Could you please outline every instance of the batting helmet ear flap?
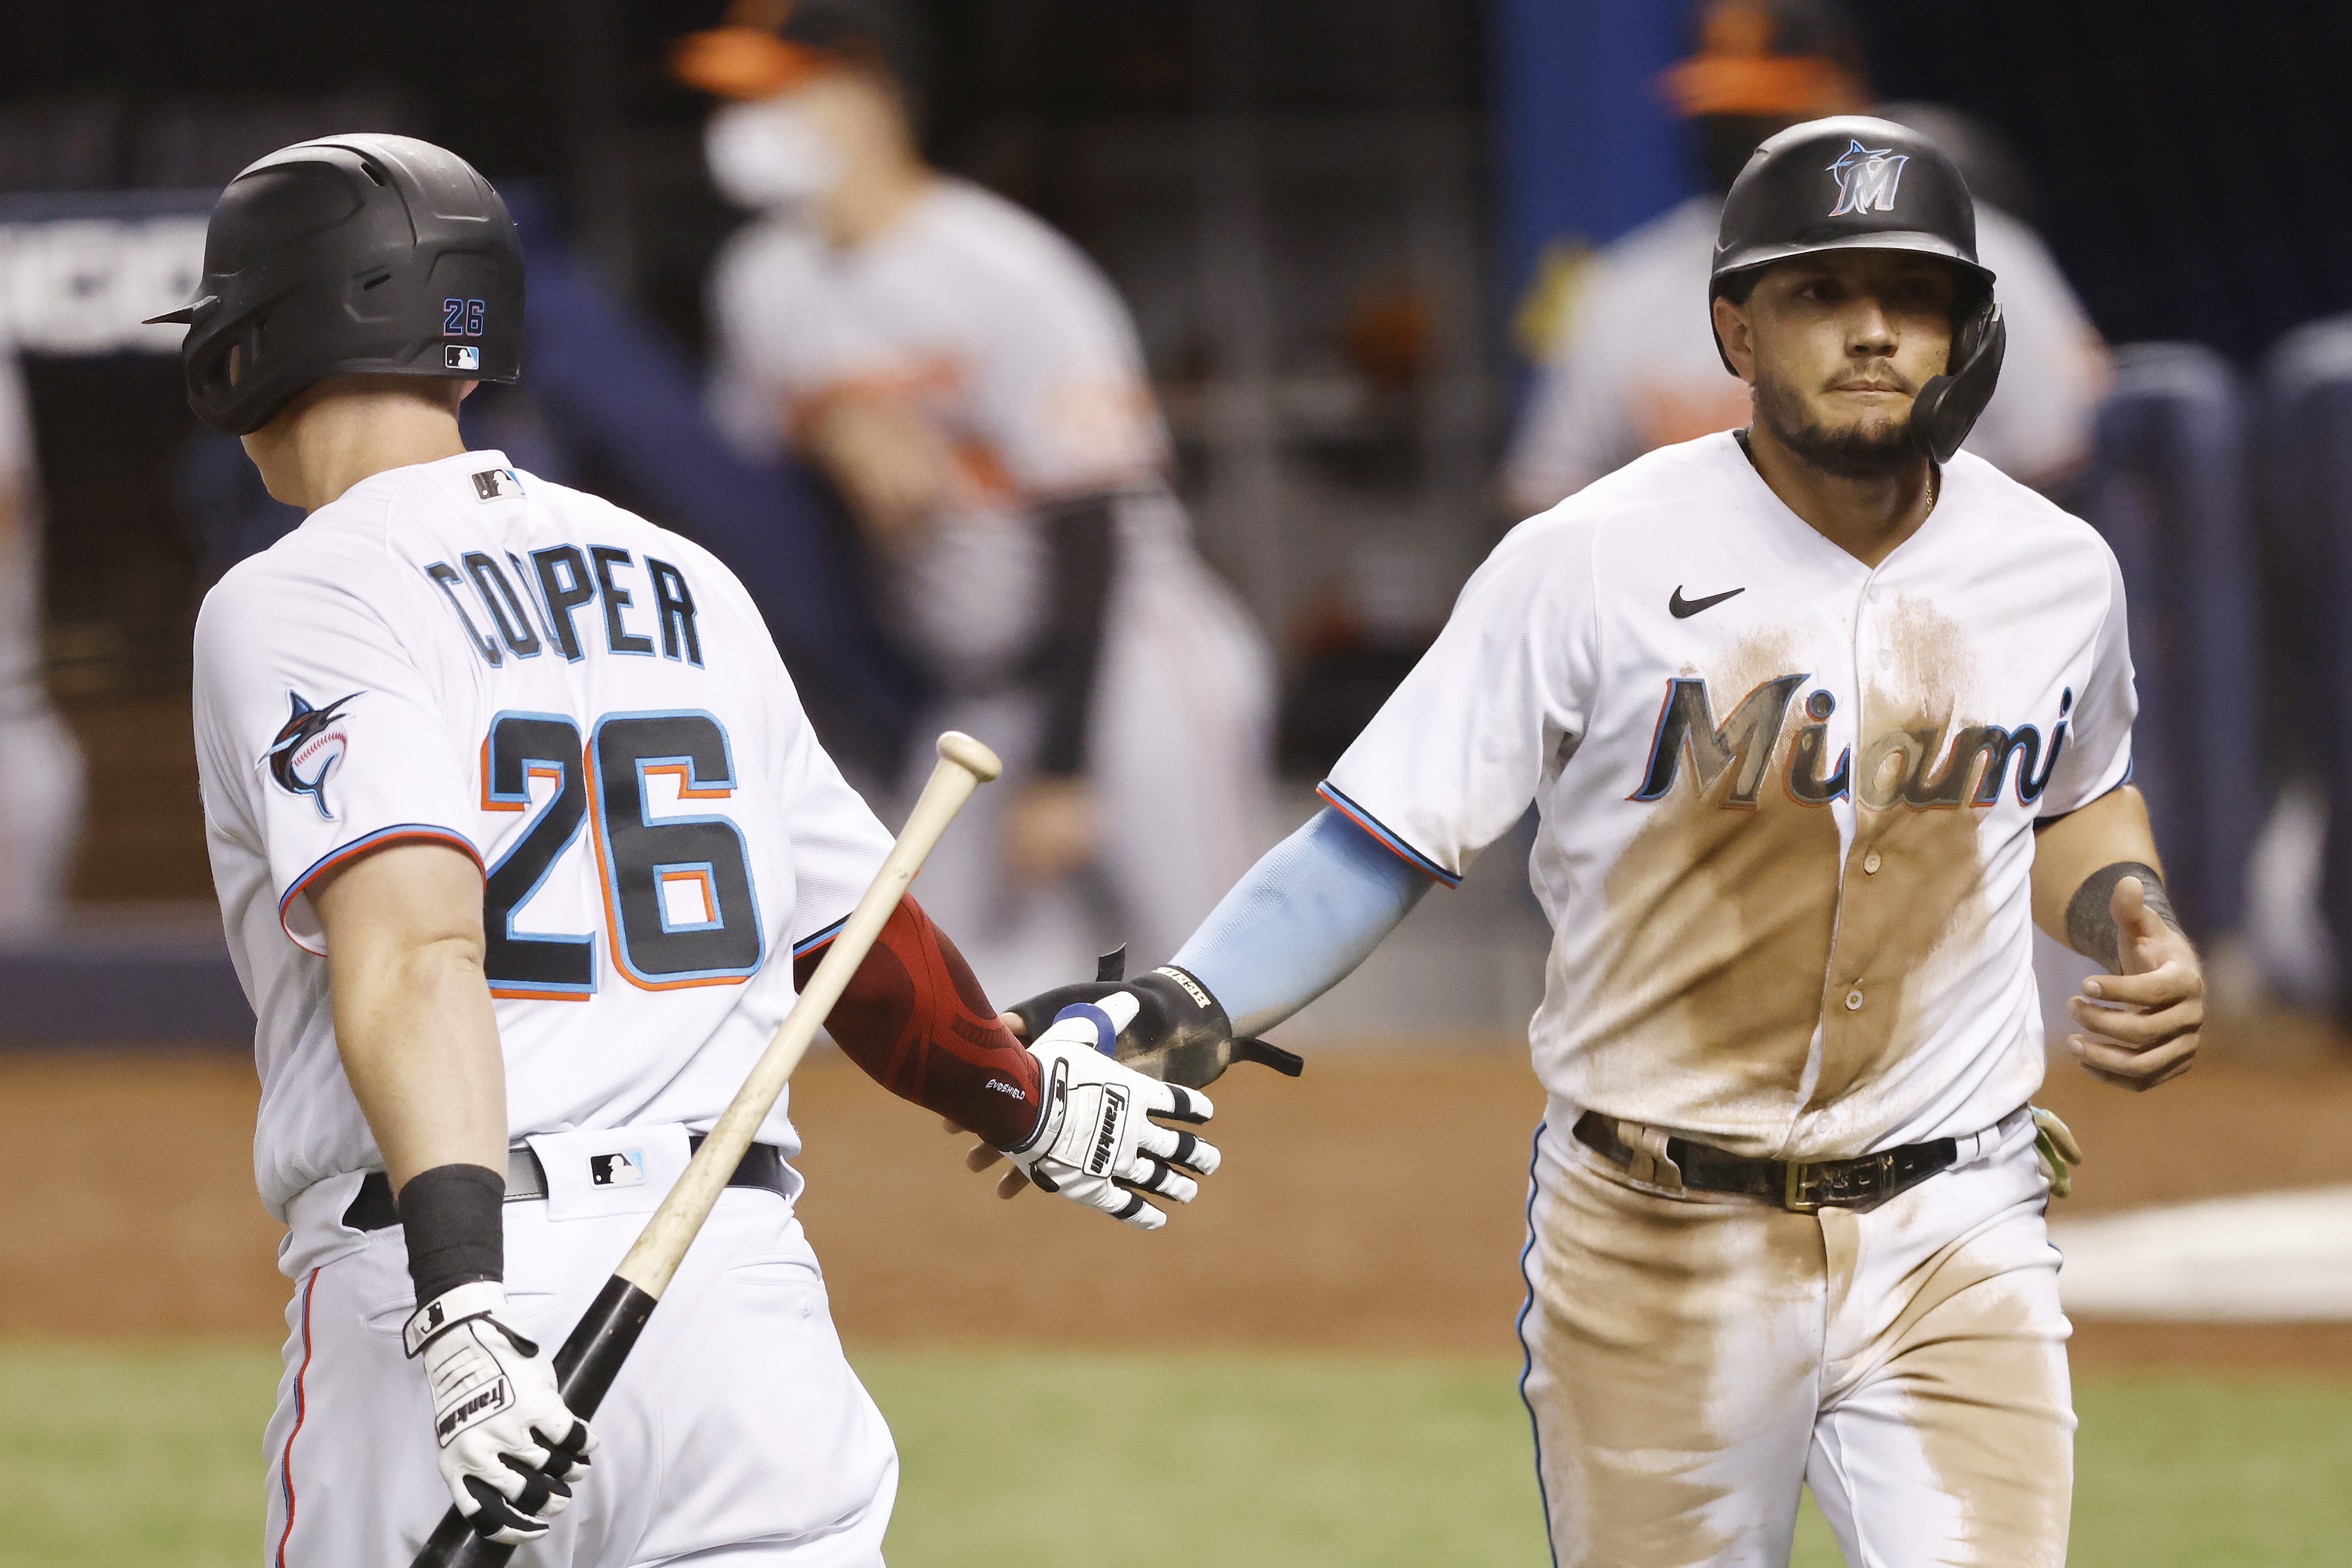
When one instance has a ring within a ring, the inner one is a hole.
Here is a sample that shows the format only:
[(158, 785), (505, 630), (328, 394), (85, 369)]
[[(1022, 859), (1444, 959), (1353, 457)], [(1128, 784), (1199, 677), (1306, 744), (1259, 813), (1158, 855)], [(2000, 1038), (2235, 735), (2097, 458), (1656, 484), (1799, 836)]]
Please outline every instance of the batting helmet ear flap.
[(1939, 465), (1948, 463), (1966, 439), (1993, 395), (2005, 351), (2006, 328), (1998, 304), (1989, 296), (1956, 334), (1949, 357), (1950, 372), (1929, 378), (1916, 396), (1909, 422), (1912, 446)]
[(1736, 377), (1739, 374), (1729, 358), (1719, 330), (1714, 326), (1713, 307), (1717, 298), (1728, 297), (1737, 304), (1744, 306), (1750, 297), (1762, 267), (1741, 272), (1719, 273), (1710, 280), (1708, 301), (1710, 329), (1721, 361), (1726, 371)]

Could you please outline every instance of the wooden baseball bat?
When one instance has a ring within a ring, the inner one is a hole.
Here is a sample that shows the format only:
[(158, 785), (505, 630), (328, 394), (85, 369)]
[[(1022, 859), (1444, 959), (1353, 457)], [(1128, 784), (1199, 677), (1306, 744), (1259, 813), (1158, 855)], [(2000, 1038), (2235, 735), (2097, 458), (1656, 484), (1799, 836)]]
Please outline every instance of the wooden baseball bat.
[[(760, 1060), (636, 1240), (553, 1359), (566, 1407), (584, 1420), (593, 1416), (713, 1206), (803, 1056), (945, 829), (980, 785), (999, 777), (1003, 764), (986, 745), (951, 730), (938, 739), (939, 762), (879, 872), (843, 926)], [(411, 1568), (499, 1568), (516, 1548), (484, 1540), (453, 1505), (414, 1560)]]

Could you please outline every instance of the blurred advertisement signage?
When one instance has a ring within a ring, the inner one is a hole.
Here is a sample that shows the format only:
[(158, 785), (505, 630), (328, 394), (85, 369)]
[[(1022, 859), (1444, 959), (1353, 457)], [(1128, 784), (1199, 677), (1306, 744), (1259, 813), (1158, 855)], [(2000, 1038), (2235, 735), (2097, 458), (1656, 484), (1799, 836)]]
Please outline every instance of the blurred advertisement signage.
[(184, 329), (177, 325), (142, 326), (142, 319), (184, 303), (200, 277), (205, 230), (213, 193), (103, 193), (0, 199), (0, 341), (18, 351), (57, 355), (176, 351)]

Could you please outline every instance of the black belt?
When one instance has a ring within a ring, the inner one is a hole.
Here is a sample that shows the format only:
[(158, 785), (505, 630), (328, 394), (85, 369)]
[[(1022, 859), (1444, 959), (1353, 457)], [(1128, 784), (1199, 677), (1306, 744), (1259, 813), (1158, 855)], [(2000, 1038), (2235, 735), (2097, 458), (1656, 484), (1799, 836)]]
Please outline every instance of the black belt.
[[(343, 1225), (361, 1231), (379, 1230), (400, 1223), (394, 1196), (386, 1173), (373, 1170), (363, 1179), (357, 1195), (341, 1218)], [(782, 1151), (774, 1145), (753, 1144), (725, 1184), (729, 1186), (765, 1189), (788, 1198), (793, 1196)], [(505, 1199), (508, 1203), (543, 1199), (549, 1195), (544, 1169), (535, 1151), (524, 1146), (509, 1150)], [(690, 1151), (700, 1148), (705, 1136), (694, 1134), (688, 1139)]]
[[(1665, 1139), (1666, 1158), (1679, 1169), (1682, 1186), (1692, 1190), (1743, 1195), (1761, 1198), (1794, 1212), (1810, 1212), (1828, 1206), (1866, 1209), (1953, 1166), (1958, 1156), (1958, 1140), (1944, 1138), (1856, 1157), (1815, 1161), (1787, 1161), (1745, 1156), (1675, 1136)], [(1573, 1125), (1575, 1138), (1622, 1168), (1631, 1167), (1643, 1154), (1621, 1139), (1614, 1120), (1588, 1110)]]

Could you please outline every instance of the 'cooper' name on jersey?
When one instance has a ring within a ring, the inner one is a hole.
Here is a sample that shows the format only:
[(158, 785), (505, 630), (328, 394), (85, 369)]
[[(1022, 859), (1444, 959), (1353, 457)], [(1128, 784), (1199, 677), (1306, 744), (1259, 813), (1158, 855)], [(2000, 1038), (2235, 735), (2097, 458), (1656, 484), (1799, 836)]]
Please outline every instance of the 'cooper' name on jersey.
[[(210, 849), (232, 955), (258, 1019), (256, 1050), (264, 1088), (256, 1150), (257, 1183), (275, 1213), (312, 1182), (382, 1165), (341, 1071), (328, 1002), (324, 937), (307, 895), (320, 874), (364, 849), (399, 840), (441, 841), (485, 867), (485, 966), (499, 1013), (511, 1135), (656, 1122), (707, 1128), (732, 1095), (793, 998), (789, 950), (821, 939), (845, 916), (887, 853), (889, 837), (819, 747), (758, 613), (730, 572), (697, 546), (601, 500), (520, 473), (488, 451), (374, 475), (311, 516), (291, 536), (231, 570), (207, 597), (196, 632), (195, 722)], [(797, 1149), (781, 1101), (761, 1137)]]

